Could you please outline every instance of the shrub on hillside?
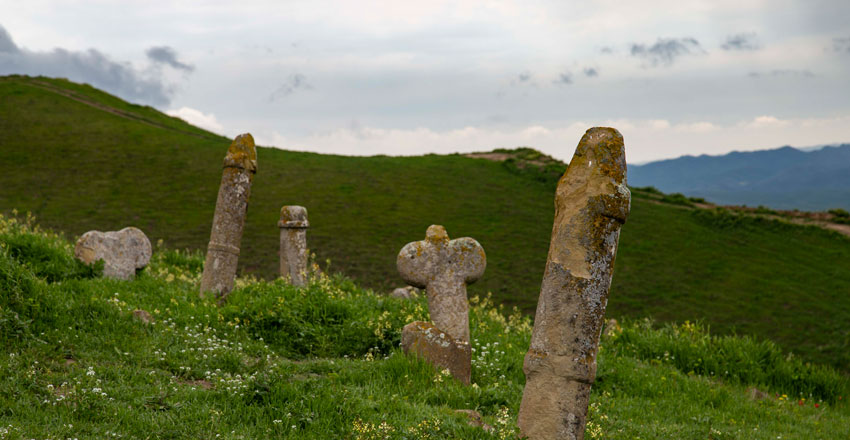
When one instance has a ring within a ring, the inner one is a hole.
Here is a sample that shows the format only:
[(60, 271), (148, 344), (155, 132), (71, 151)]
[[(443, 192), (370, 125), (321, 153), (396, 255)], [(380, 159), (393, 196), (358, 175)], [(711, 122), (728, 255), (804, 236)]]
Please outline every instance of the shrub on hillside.
[(834, 209), (832, 209), (828, 211), (828, 212), (836, 217), (843, 218), (850, 218), (850, 213), (846, 210), (838, 208)]
[(548, 184), (553, 188), (555, 188), (560, 178), (565, 172), (565, 168), (560, 163), (547, 163), (543, 165), (532, 164), (521, 158), (519, 159), (511, 157), (502, 162), (502, 166), (511, 173), (527, 177), (542, 183)]
[(843, 224), (850, 224), (850, 212), (843, 209), (838, 208), (836, 209), (832, 209), (827, 211), (834, 216), (832, 219), (833, 222)]
[(312, 279), (305, 289), (296, 288), (281, 280), (270, 283), (257, 283), (246, 286), (232, 295), (229, 302), (221, 311), (225, 320), (243, 322), (246, 330), (256, 337), (262, 338), (285, 356), (300, 359), (307, 357), (359, 357), (371, 352), (373, 356), (386, 355), (399, 344), (402, 327), (412, 320), (427, 320), (427, 308), (424, 301), (400, 301), (373, 294), (365, 296), (353, 282), (341, 276), (330, 277), (320, 275)]
[(665, 194), (656, 188), (657, 187), (651, 186), (646, 186), (644, 187), (633, 187), (631, 191), (648, 193), (650, 194), (663, 195)]
[(687, 197), (680, 193), (675, 193), (671, 194), (665, 195), (661, 198), (661, 201), (666, 203), (685, 206), (693, 206), (693, 202)]
[(780, 347), (769, 340), (757, 340), (748, 336), (712, 336), (707, 328), (699, 323), (667, 324), (657, 330), (649, 319), (624, 326), (616, 331), (610, 332), (604, 343), (605, 348), (621, 355), (631, 356), (650, 361), (674, 365), (677, 369), (690, 374), (696, 374), (734, 383), (762, 386), (779, 393), (822, 399), (834, 403), (850, 388), (850, 380), (831, 368), (806, 363), (790, 355), (784, 355)]
[(762, 205), (758, 205), (753, 212), (756, 214), (774, 215), (778, 215), (780, 214), (776, 211)]
[(38, 281), (29, 270), (23, 267), (14, 259), (9, 256), (7, 251), (3, 250), (0, 254), (0, 302), (0, 340), (5, 344), (30, 336), (30, 325), (33, 317), (43, 305), (38, 296), (39, 290)]
[(70, 244), (57, 234), (50, 231), (41, 231), (34, 223), (34, 219), (29, 213), (25, 220), (21, 221), (15, 217), (8, 217), (0, 216), (0, 239), (8, 256), (27, 268), (36, 276), (52, 283), (69, 279), (93, 278), (102, 274), (103, 262), (100, 261), (91, 266), (85, 264), (73, 257), (72, 250)]

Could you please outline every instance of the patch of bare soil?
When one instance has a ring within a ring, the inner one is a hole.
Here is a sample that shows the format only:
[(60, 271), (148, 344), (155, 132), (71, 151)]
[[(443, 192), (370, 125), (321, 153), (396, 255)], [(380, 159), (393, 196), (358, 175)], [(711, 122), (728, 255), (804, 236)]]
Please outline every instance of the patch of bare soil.
[(469, 153), (464, 155), (464, 157), (485, 159), (498, 162), (501, 162), (513, 157), (511, 154), (505, 153), (488, 152), (484, 153)]
[(179, 378), (175, 378), (175, 382), (184, 385), (196, 386), (208, 390), (213, 388), (213, 384), (209, 381), (205, 380), (186, 380)]
[(850, 225), (842, 224), (830, 223), (828, 223), (824, 225), (825, 228), (833, 230), (843, 234), (849, 237), (850, 237)]
[(806, 225), (812, 225), (820, 227), (826, 229), (835, 231), (843, 235), (850, 237), (850, 225), (834, 223), (826, 221), (819, 221), (800, 218), (791, 218), (790, 221), (797, 224)]

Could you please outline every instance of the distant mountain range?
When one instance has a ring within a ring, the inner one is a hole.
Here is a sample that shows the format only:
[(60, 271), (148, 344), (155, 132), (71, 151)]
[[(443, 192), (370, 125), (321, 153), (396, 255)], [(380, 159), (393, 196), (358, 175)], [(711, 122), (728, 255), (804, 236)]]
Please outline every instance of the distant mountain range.
[(629, 185), (637, 187), (652, 186), (666, 193), (682, 193), (691, 197), (702, 197), (713, 203), (728, 205), (766, 206), (777, 209), (824, 210), (835, 208), (850, 209), (850, 143), (837, 146), (828, 146), (815, 150), (805, 151), (787, 146), (778, 149), (749, 152), (734, 152), (719, 156), (687, 156), (640, 165), (630, 165), (628, 172)]

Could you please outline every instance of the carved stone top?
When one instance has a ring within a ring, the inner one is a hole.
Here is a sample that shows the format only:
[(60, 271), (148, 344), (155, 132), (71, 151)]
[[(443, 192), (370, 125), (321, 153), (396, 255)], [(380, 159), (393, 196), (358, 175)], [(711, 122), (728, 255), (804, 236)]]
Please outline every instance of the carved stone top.
[(581, 140), (567, 170), (558, 183), (555, 200), (555, 218), (548, 262), (554, 262), (569, 270), (573, 277), (590, 278), (593, 271), (592, 264), (599, 257), (588, 253), (593, 250), (603, 250), (604, 246), (595, 246), (596, 242), (606, 238), (608, 230), (603, 224), (607, 218), (624, 225), (630, 209), (630, 192), (626, 184), (626, 166), (623, 137), (616, 129), (607, 127), (595, 127), (588, 130)]
[(293, 205), (290, 205), (281, 207), (280, 216), (279, 227), (291, 229), (301, 229), (309, 227), (309, 223), (306, 208), (301, 206)]
[(236, 168), (248, 170), (252, 173), (256, 173), (257, 169), (257, 154), (254, 140), (251, 134), (247, 133), (237, 136), (229, 147), (224, 162), (224, 168)]
[(432, 225), (427, 229), (425, 240), (409, 243), (402, 248), (398, 256), (397, 263), (398, 270), (403, 279), (409, 284), (419, 288), (425, 288), (439, 278), (447, 277), (461, 280), (467, 284), (477, 281), (484, 273), (486, 266), (486, 257), (483, 247), (474, 239), (467, 237), (450, 240), (444, 227), (440, 225)]

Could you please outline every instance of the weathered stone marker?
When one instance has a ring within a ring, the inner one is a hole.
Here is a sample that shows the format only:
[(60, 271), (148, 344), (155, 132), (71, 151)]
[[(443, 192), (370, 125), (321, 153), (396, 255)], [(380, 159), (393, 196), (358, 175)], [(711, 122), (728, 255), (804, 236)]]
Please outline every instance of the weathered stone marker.
[(249, 199), (252, 181), (257, 168), (257, 156), (253, 138), (250, 134), (243, 134), (236, 137), (230, 146), (224, 160), (224, 167), (213, 220), (210, 240), (201, 281), (201, 297), (206, 292), (214, 292), (222, 302), (232, 289), (237, 268), (241, 240)]
[(281, 208), (279, 225), (280, 229), (280, 276), (289, 278), (292, 285), (303, 287), (306, 283), (308, 253), (306, 237), (306, 232), (309, 225), (306, 208), (299, 206), (285, 206)]
[(137, 269), (142, 269), (148, 264), (152, 254), (152, 246), (146, 235), (136, 227), (128, 227), (117, 231), (88, 231), (77, 240), (74, 252), (76, 258), (87, 264), (91, 264), (99, 260), (104, 260), (103, 277), (127, 280), (134, 279)]
[(403, 279), (412, 286), (426, 289), (430, 316), (433, 324), (419, 321), (405, 325), (402, 334), (402, 347), (405, 353), (414, 353), (439, 368), (446, 368), (457, 380), (469, 385), (471, 377), (471, 349), (469, 344), (470, 336), (466, 285), (480, 279), (486, 267), (486, 256), (482, 247), (476, 240), (466, 237), (450, 241), (444, 226), (432, 225), (426, 230), (426, 240), (409, 243), (402, 248), (397, 259), (397, 267)]
[(439, 225), (432, 225), (426, 230), (426, 240), (409, 243), (402, 248), (397, 259), (397, 268), (403, 279), (410, 285), (426, 290), (431, 321), (441, 330), (461, 341), (469, 343), (468, 303), (466, 285), (474, 282), (482, 276), (486, 267), (486, 256), (482, 247), (476, 240), (468, 237), (450, 240), (444, 227)]
[(620, 227), (625, 223), (630, 209), (630, 193), (626, 185), (626, 167), (623, 136), (613, 128), (596, 127), (588, 130), (581, 140), (565, 174), (559, 181), (555, 199), (555, 216), (547, 263), (535, 318), (530, 348), (524, 360), (526, 380), (518, 420), (521, 434), (532, 440), (583, 440), (590, 390), (596, 374), (596, 355), (610, 286)]
[(468, 342), (460, 341), (428, 322), (415, 321), (403, 327), (401, 345), (405, 354), (414, 354), (426, 360), (439, 369), (447, 369), (453, 377), (462, 383), (469, 385), (471, 380), (471, 348)]
[(411, 286), (407, 286), (403, 287), (397, 288), (391, 292), (389, 296), (394, 298), (405, 299), (410, 299), (418, 297), (421, 289)]

